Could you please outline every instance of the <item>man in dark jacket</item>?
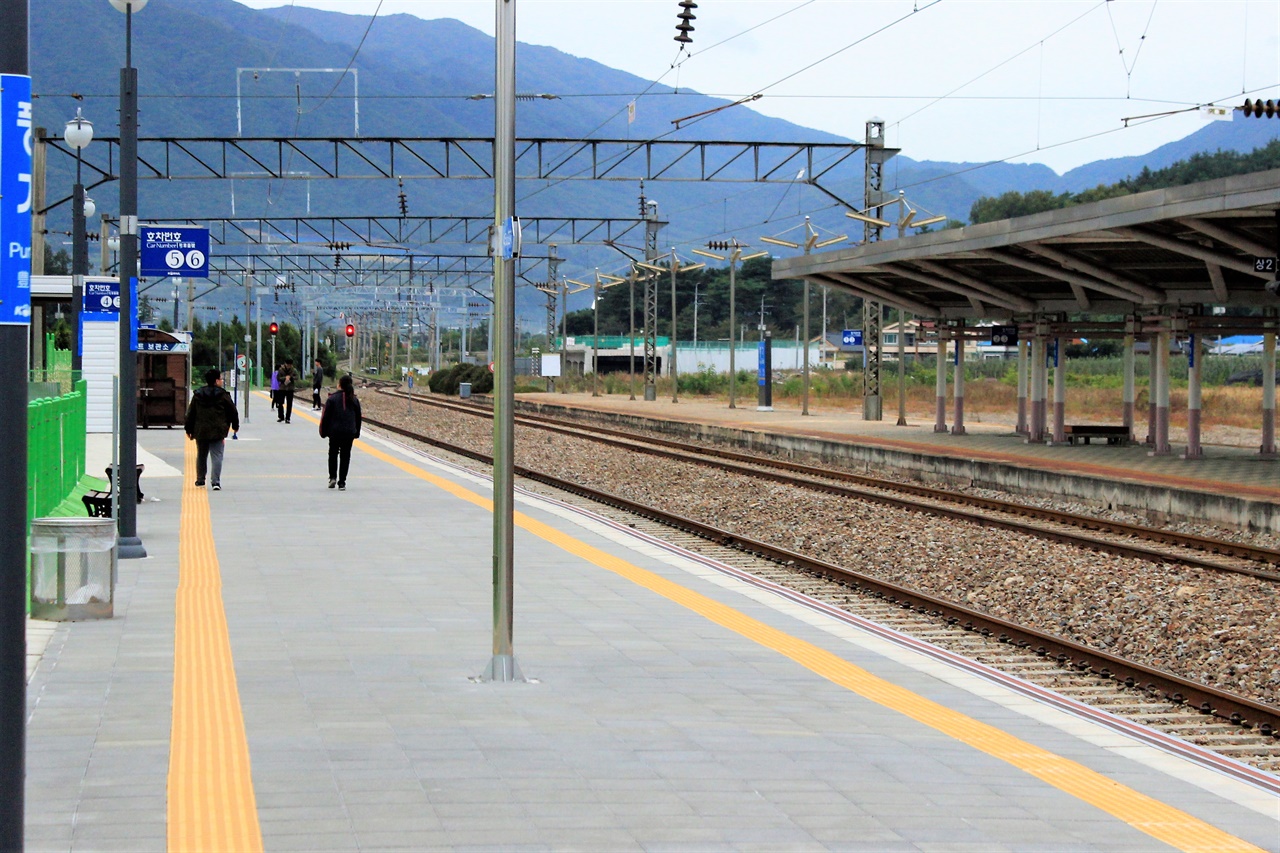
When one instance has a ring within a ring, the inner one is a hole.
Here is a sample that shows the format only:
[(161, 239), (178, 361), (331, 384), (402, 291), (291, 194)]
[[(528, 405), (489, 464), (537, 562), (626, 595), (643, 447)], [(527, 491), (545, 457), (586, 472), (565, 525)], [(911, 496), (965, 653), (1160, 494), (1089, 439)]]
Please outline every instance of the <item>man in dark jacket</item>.
[(282, 366), (278, 370), (279, 389), (278, 419), (290, 424), (293, 405), (297, 375), (290, 359), (285, 359)]
[(322, 407), (321, 393), (323, 385), (323, 376), (324, 378), (323, 366), (320, 360), (316, 358), (314, 365), (312, 376), (312, 404), (313, 410), (320, 410)]
[(237, 409), (229, 393), (223, 388), (220, 371), (214, 368), (205, 373), (206, 385), (194, 393), (185, 417), (184, 427), (189, 439), (195, 440), (197, 447), (196, 486), (204, 486), (210, 455), (212, 459), (212, 490), (221, 490), (220, 479), (226, 437), (230, 429), (238, 433), (239, 422)]
[(361, 406), (353, 391), (352, 377), (348, 374), (339, 378), (339, 390), (329, 396), (324, 406), (319, 425), (319, 436), (329, 439), (328, 462), (329, 482), (328, 487), (345, 491), (347, 475), (349, 467), (352, 444), (360, 435), (362, 420)]

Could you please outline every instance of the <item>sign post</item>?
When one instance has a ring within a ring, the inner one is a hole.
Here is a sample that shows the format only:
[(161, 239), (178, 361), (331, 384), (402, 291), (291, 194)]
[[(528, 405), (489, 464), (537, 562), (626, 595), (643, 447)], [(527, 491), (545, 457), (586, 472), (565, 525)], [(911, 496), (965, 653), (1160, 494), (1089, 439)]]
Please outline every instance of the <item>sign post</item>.
[(28, 75), (28, 19), (27, 2), (0, 2), (4, 26), (0, 28), (0, 401), (0, 446), (5, 449), (0, 455), (0, 792), (0, 849), (22, 850), (24, 839), (25, 733), (26, 703), (25, 632), (28, 454), (26, 390), (30, 315), (30, 281), (32, 234), (32, 112), (31, 79)]

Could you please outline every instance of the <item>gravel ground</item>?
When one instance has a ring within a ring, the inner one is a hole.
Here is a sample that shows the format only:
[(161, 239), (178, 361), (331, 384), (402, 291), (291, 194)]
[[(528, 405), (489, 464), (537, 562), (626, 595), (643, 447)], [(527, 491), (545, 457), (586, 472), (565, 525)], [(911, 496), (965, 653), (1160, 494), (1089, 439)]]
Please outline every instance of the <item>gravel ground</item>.
[[(648, 457), (638, 466), (634, 455), (595, 443), (517, 427), (515, 463), (687, 516), (934, 595), (1273, 705), (1280, 705), (1280, 585), (1243, 576), (1114, 557), (884, 506), (861, 506), (700, 466)], [(368, 416), (488, 453), (492, 442), (492, 421), (417, 406), (411, 421), (403, 401), (391, 401), (367, 390), (360, 396)], [(1200, 531), (1221, 536), (1222, 530)]]

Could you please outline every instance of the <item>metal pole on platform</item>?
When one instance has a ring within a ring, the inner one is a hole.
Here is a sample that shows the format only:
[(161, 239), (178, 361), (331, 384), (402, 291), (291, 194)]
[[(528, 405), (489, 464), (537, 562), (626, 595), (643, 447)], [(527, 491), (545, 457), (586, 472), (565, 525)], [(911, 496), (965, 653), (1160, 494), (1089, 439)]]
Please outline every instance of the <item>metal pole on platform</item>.
[(137, 373), (134, 333), (136, 318), (135, 291), (138, 269), (137, 102), (138, 92), (137, 70), (132, 66), (132, 13), (142, 9), (147, 0), (112, 0), (113, 6), (125, 13), (126, 62), (120, 73), (120, 201), (119, 232), (120, 246), (119, 279), (120, 286), (119, 369), (121, 390), (119, 407), (120, 415), (119, 465), (114, 474), (119, 480), (119, 536), (118, 559), (146, 558), (146, 551), (137, 533)]
[(28, 38), (28, 0), (0, 0), (0, 87), (0, 209), (0, 236), (7, 245), (12, 241), (25, 251), (0, 253), (0, 361), (0, 399), (4, 414), (0, 421), (0, 537), (0, 792), (0, 849), (21, 851), (24, 841), (25, 729), (26, 714), (25, 631), (28, 460), (27, 415), (27, 345), (30, 328), (30, 291), (21, 289), (18, 283), (29, 280), (31, 265), (31, 199), (22, 189), (23, 176), (29, 188), (33, 163), (27, 135), (32, 131), (32, 106)]
[[(490, 330), (494, 356), (493, 537), (493, 656), (482, 678), (491, 681), (523, 681), (513, 650), (513, 636), (514, 402), (514, 254), (519, 252), (513, 241), (512, 252), (493, 251), (494, 328)], [(496, 12), (495, 42), (496, 46), (494, 173), (495, 233), (500, 234), (514, 225), (515, 179), (515, 56), (516, 0), (495, 0)]]

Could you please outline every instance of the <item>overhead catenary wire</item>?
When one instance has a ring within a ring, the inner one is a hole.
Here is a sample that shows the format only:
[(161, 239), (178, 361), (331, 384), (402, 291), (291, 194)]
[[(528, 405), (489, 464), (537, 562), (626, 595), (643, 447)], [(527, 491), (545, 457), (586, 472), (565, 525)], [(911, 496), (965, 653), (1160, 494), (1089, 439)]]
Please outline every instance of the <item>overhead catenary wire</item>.
[(1098, 3), (1038, 40), (955, 87), (945, 94), (934, 99), (928, 103), (890, 123), (889, 128), (898, 127), (909, 119), (945, 100), (951, 99), (955, 94), (1035, 49), (1089, 15), (1106, 5), (1109, 0), (1101, 0)]
[(321, 98), (321, 102), (312, 108), (309, 112), (319, 109), (334, 93), (353, 65), (361, 50), (382, 7), (384, 0), (378, 0), (378, 4), (371, 15), (367, 26), (344, 69), (326, 95)]
[(1153, 0), (1150, 12), (1142, 33), (1138, 42), (1138, 47), (1134, 54), (1132, 61), (1126, 61), (1124, 55), (1125, 49), (1121, 41), (1109, 1), (1107, 7), (1108, 17), (1116, 43), (1120, 60), (1126, 75), (1126, 96), (1131, 92), (1132, 75), (1145, 42), (1159, 0)]
[[(939, 4), (943, 0), (933, 0), (921, 7), (917, 4), (911, 12), (891, 21), (841, 48), (774, 82), (758, 90), (757, 94), (762, 93), (768, 89), (780, 84), (828, 60), (905, 21), (917, 14)], [(566, 180), (567, 177), (555, 181), (551, 181), (534, 191), (518, 198), (518, 201), (524, 201)], [(637, 145), (662, 139), (677, 131), (673, 129), (643, 141), (638, 141)], [(705, 120), (708, 116), (704, 115), (700, 117), (691, 117), (685, 126)], [(596, 130), (625, 110), (625, 106), (604, 122), (598, 125)], [(633, 151), (629, 150), (616, 156), (621, 157), (628, 156)], [(654, 81), (645, 89), (646, 93), (659, 81)], [(670, 72), (670, 68), (663, 76)], [(683, 51), (683, 44), (680, 51)], [(637, 99), (644, 94), (643, 92)], [(589, 133), (586, 138), (590, 137)]]
[[(1187, 112), (1199, 107), (1192, 107), (1185, 109), (1145, 116), (1139, 116), (1126, 119), (1121, 126), (1091, 133), (1043, 146), (975, 164), (969, 165), (962, 169), (926, 178), (907, 184), (899, 184), (898, 188), (905, 189), (930, 183), (965, 174), (1035, 153), (1109, 135)], [(1244, 95), (1276, 88), (1280, 83), (1274, 83), (1270, 85), (1259, 87)], [(1215, 99), (1201, 106), (1213, 105), (1220, 101), (1234, 97), (1234, 94), (1223, 98)]]

